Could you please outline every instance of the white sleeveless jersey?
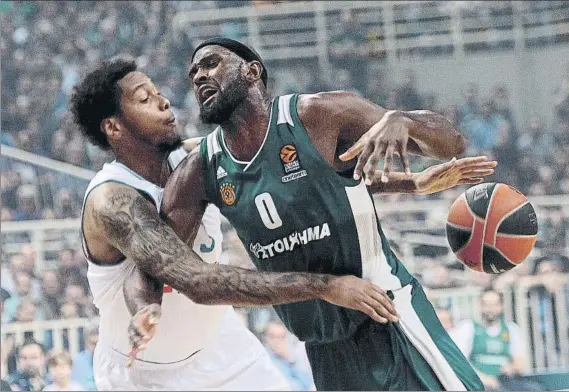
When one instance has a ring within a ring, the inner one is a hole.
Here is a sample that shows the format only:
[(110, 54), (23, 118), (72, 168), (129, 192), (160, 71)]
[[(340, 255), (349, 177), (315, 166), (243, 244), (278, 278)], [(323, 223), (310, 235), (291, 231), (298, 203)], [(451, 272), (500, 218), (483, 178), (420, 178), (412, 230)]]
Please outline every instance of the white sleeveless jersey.
[[(138, 359), (149, 363), (164, 364), (180, 361), (211, 344), (219, 331), (222, 319), (229, 306), (205, 306), (194, 303), (190, 299), (165, 285), (162, 303), (162, 314), (155, 336), (144, 351), (139, 354)], [(123, 292), (123, 282), (135, 269), (135, 262), (129, 259), (113, 265), (99, 265), (92, 263), (83, 240), (85, 256), (88, 260), (88, 281), (100, 315), (99, 336), (99, 345), (126, 355), (130, 349), (127, 329), (132, 318), (126, 306)], [(152, 199), (159, 210), (162, 201), (163, 189), (144, 179), (122, 164), (114, 161), (105, 165), (90, 182), (85, 195), (85, 201), (90, 191), (104, 182), (116, 182), (125, 184), (146, 194)], [(216, 206), (210, 205), (206, 210), (192, 249), (207, 263), (216, 263), (220, 259), (223, 237), (220, 226), (220, 213)], [(175, 167), (186, 154), (176, 151), (170, 157), (171, 166)]]

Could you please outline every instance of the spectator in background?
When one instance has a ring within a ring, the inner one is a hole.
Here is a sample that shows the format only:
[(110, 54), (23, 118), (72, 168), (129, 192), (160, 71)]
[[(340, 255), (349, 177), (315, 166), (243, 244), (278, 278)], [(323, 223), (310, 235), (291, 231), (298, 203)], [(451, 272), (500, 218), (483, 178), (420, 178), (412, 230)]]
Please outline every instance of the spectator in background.
[(78, 382), (71, 379), (72, 370), (72, 365), (73, 363), (70, 355), (64, 351), (53, 355), (48, 359), (47, 364), (49, 374), (53, 382), (42, 389), (45, 391), (84, 391), (85, 389)]
[(358, 95), (362, 96), (362, 93), (355, 87), (353, 82), (352, 73), (349, 69), (343, 68), (339, 68), (332, 71), (333, 77), (332, 85), (332, 89), (337, 90), (342, 90), (349, 91)]
[(65, 289), (64, 304), (68, 304), (74, 306), (74, 309), (70, 312), (77, 317), (87, 317), (86, 311), (85, 309), (87, 300), (84, 287), (78, 283), (69, 283)]
[(423, 100), (416, 87), (416, 77), (412, 71), (408, 70), (405, 74), (403, 79), (404, 81), (402, 86), (397, 89), (396, 98), (396, 105), (397, 109), (406, 111), (423, 109)]
[[(16, 311), (11, 321), (17, 323), (27, 323), (43, 319), (40, 313), (37, 308), (36, 304), (29, 298), (22, 298), (17, 306)], [(30, 330), (25, 333), (34, 334)]]
[(10, 298), (5, 301), (4, 308), (4, 312), (3, 317), (7, 320), (12, 320), (16, 315), (17, 310), (21, 303), (23, 299), (28, 299), (31, 301), (32, 298), (31, 293), (31, 277), (28, 272), (21, 271), (16, 273), (15, 278), (15, 289)]
[[(78, 342), (80, 349), (85, 347), (83, 328), (81, 327), (76, 330), (74, 328), (70, 329), (52, 330), (46, 330), (44, 344), (47, 351), (51, 350), (54, 346), (54, 334), (59, 334), (59, 338), (65, 350), (71, 350), (70, 334), (75, 336), (75, 341)], [(62, 320), (73, 319), (80, 318), (79, 309), (76, 303), (64, 302), (61, 306), (59, 310)]]
[(58, 274), (64, 286), (67, 286), (71, 284), (80, 284), (82, 287), (87, 288), (88, 284), (83, 268), (79, 265), (79, 259), (76, 254), (76, 250), (71, 248), (64, 248), (59, 252), (58, 259)]
[(463, 116), (460, 128), (464, 131), (470, 142), (470, 148), (474, 150), (471, 154), (482, 151), (489, 151), (497, 145), (499, 132), (500, 123), (507, 121), (500, 114), (496, 113), (493, 101), (489, 99), (485, 99), (482, 104), (479, 113), (471, 115)]
[(81, 206), (77, 199), (76, 200), (75, 195), (70, 189), (64, 188), (59, 191), (55, 201), (56, 217), (59, 219), (78, 218), (80, 215), (80, 210)]
[(452, 331), (451, 336), (463, 353), (470, 361), (482, 380), (486, 388), (493, 390), (540, 390), (538, 386), (518, 377), (526, 371), (526, 360), (525, 343), (522, 339), (521, 333), (518, 326), (512, 322), (505, 322), (503, 311), (503, 299), (501, 294), (492, 289), (483, 290), (480, 298), (481, 321), (468, 320), (461, 323)]
[(17, 205), (16, 209), (12, 212), (12, 219), (16, 221), (27, 220), (32, 220), (41, 219), (41, 215), (39, 211), (39, 207), (37, 203), (37, 190), (35, 185), (27, 184), (18, 188), (17, 195)]
[(550, 156), (554, 147), (553, 137), (552, 133), (546, 130), (541, 117), (537, 116), (532, 116), (528, 121), (527, 129), (519, 135), (517, 142), (517, 147), (520, 154), (533, 156), (532, 157), (541, 161), (546, 161), (550, 159)]
[(556, 111), (557, 119), (561, 122), (569, 122), (569, 62), (566, 65), (566, 73), (562, 79), (558, 87), (555, 92), (554, 99), (554, 106)]
[[(569, 286), (562, 281), (564, 274), (566, 277), (569, 270), (569, 257), (558, 255), (550, 255), (539, 258), (536, 262), (534, 268), (533, 287), (529, 289), (530, 298), (537, 299), (537, 305), (528, 309), (530, 318), (534, 321), (531, 325), (538, 329), (530, 331), (531, 344), (537, 344), (533, 342), (534, 336), (543, 341), (546, 334), (549, 341), (553, 341), (553, 349), (559, 353), (561, 349), (561, 340), (565, 337), (557, 335), (555, 326), (561, 322), (559, 311), (569, 314)], [(558, 366), (561, 364), (549, 363), (548, 355), (544, 355), (543, 360), (546, 366)], [(558, 303), (562, 297), (565, 304), (565, 309)], [(555, 293), (561, 294), (556, 296)]]
[(514, 127), (515, 121), (511, 106), (510, 99), (510, 95), (508, 89), (505, 85), (498, 85), (493, 88), (492, 99), (495, 105), (496, 113), (502, 116), (511, 126), (512, 132), (516, 132), (515, 125)]
[(12, 294), (16, 291), (16, 275), (22, 272), (27, 274), (31, 279), (31, 292), (33, 297), (37, 299), (41, 297), (41, 283), (37, 279), (33, 277), (33, 272), (30, 270), (28, 260), (22, 253), (19, 253), (11, 256), (9, 266), (9, 272), (4, 265), (3, 267), (1, 281), (1, 287), (3, 288)]
[(17, 371), (9, 375), (5, 380), (11, 385), (12, 390), (23, 391), (41, 391), (46, 384), (45, 373), (45, 353), (42, 345), (32, 339), (26, 339), (22, 345), (16, 350), (17, 364)]
[(61, 316), (59, 311), (62, 292), (61, 282), (56, 271), (50, 270), (44, 272), (43, 279), (41, 303), (40, 304), (43, 313), (46, 320), (58, 319)]
[(469, 83), (466, 89), (465, 94), (465, 103), (460, 106), (459, 111), (461, 121), (466, 119), (467, 121), (475, 116), (479, 113), (479, 91), (478, 86), (474, 83)]
[(510, 184), (517, 184), (518, 180), (517, 174), (518, 156), (518, 150), (514, 140), (515, 135), (511, 128), (511, 123), (507, 121), (499, 123), (497, 142), (491, 153), (500, 164), (496, 167), (495, 176), (500, 182)]
[[(1, 379), (0, 382), (0, 391), (12, 391), (10, 384), (3, 379)], [(4, 143), (3, 141), (2, 143)]]
[(275, 364), (280, 370), (289, 382), (292, 391), (299, 391), (314, 390), (313, 382), (310, 368), (304, 368), (299, 366), (299, 362), (292, 349), (289, 339), (290, 334), (284, 325), (280, 322), (274, 321), (270, 321), (267, 325), (264, 334), (264, 340), (265, 346), (271, 358)]
[(94, 326), (85, 330), (84, 338), (85, 340), (85, 349), (77, 354), (73, 357), (72, 374), (72, 379), (80, 384), (85, 390), (92, 391), (96, 390), (93, 371), (93, 354), (98, 341), (98, 327)]
[(435, 307), (435, 311), (444, 329), (448, 332), (450, 332), (454, 326), (452, 315), (449, 309), (445, 307)]
[(3, 325), (7, 321), (4, 316), (4, 305), (5, 301), (11, 297), (9, 292), (3, 288), (1, 288), (0, 291), (0, 301), (1, 299), (0, 305), (0, 313), (2, 316), (2, 323)]

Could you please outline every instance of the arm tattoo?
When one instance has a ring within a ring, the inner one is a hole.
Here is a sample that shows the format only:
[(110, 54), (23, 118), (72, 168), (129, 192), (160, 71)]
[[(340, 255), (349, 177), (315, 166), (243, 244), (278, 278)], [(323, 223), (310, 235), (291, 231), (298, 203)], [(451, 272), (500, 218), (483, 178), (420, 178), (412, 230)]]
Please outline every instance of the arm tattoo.
[(133, 259), (141, 270), (178, 290), (195, 302), (203, 304), (224, 304), (244, 306), (279, 304), (322, 298), (327, 292), (330, 275), (306, 273), (274, 273), (253, 271), (241, 268), (203, 262), (193, 250), (177, 237), (173, 230), (160, 219), (156, 210), (150, 203), (132, 189), (122, 188), (107, 193), (105, 201), (93, 209), (92, 216), (96, 224), (102, 227), (109, 241), (127, 257)]
[(123, 293), (129, 313), (133, 316), (144, 307), (151, 304), (161, 304), (163, 292), (163, 283), (147, 274), (143, 272), (138, 267), (133, 270), (131, 275), (126, 278), (123, 287)]

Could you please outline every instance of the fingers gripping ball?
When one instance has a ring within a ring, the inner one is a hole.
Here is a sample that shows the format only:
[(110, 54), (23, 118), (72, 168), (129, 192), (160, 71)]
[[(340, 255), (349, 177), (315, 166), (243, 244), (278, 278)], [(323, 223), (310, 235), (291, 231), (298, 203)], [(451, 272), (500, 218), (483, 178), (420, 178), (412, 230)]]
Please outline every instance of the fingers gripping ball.
[(477, 271), (498, 274), (509, 270), (524, 261), (534, 247), (538, 229), (537, 218), (533, 207), (526, 197), (516, 189), (508, 185), (499, 183), (484, 183), (470, 188), (456, 199), (450, 208), (446, 225), (449, 244), (456, 257), (468, 267)]

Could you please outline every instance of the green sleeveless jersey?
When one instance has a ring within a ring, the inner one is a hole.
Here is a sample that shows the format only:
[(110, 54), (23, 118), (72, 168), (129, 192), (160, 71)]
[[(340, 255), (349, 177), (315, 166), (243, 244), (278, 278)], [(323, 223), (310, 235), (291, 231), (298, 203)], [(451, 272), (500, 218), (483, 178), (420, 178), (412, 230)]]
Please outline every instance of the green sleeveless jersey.
[[(235, 229), (257, 268), (263, 271), (286, 272), (290, 271), (327, 273), (339, 275), (350, 274), (371, 280), (385, 290), (396, 290), (411, 282), (412, 277), (391, 251), (378, 221), (371, 195), (362, 181), (356, 181), (349, 175), (340, 175), (322, 158), (310, 139), (297, 114), (297, 95), (286, 95), (273, 99), (268, 130), (262, 146), (250, 162), (242, 162), (233, 157), (224, 142), (222, 129), (218, 128), (203, 140), (200, 147), (205, 189), (208, 201), (217, 205)], [(321, 300), (274, 306), (284, 324), (301, 340), (309, 342), (328, 342), (343, 339), (351, 335), (369, 317), (363, 313), (339, 307)]]
[(489, 375), (496, 376), (500, 375), (502, 366), (510, 362), (512, 358), (510, 354), (510, 336), (509, 329), (503, 319), (500, 326), (500, 332), (495, 337), (488, 334), (486, 328), (478, 323), (474, 321), (474, 336), (471, 354), (469, 358), (473, 366), (482, 372)]

